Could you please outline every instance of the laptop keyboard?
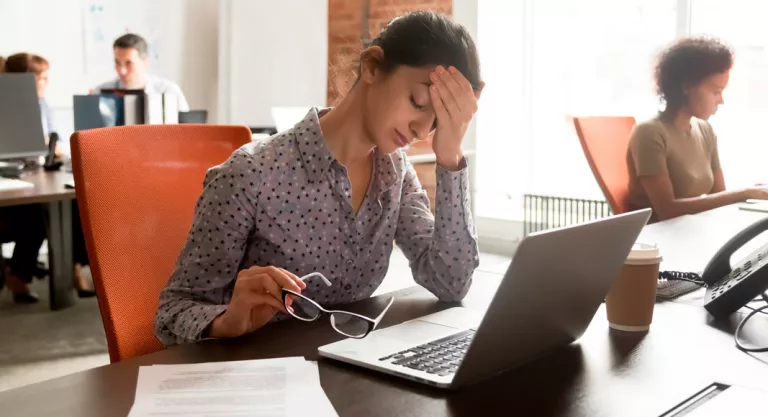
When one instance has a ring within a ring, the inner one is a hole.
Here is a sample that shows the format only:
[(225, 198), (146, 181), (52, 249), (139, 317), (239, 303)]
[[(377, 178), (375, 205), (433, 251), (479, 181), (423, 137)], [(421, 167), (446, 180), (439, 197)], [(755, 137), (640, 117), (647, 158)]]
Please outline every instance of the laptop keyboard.
[(394, 364), (440, 376), (450, 375), (455, 373), (464, 357), (467, 349), (474, 335), (474, 330), (468, 330), (463, 332), (458, 333), (380, 358), (379, 361), (390, 361)]

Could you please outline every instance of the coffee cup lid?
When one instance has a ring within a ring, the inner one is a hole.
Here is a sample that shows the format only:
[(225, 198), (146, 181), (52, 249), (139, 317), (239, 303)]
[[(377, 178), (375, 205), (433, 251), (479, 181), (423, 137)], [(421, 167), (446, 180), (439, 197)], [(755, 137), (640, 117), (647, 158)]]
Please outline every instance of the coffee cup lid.
[(633, 245), (632, 249), (627, 258), (625, 263), (631, 265), (643, 265), (659, 263), (662, 259), (658, 246), (654, 244), (637, 242)]

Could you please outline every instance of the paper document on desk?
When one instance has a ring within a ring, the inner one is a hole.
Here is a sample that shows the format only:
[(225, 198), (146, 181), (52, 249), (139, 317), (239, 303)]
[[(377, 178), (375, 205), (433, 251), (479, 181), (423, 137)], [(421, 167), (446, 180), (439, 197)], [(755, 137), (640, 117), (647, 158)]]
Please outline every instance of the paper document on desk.
[(140, 366), (135, 399), (129, 417), (152, 416), (247, 416), (265, 417), (290, 416), (338, 416), (320, 385), (317, 363), (306, 361), (300, 357), (263, 360), (208, 363), (179, 365)]
[(34, 188), (34, 184), (22, 180), (5, 178), (0, 178), (0, 191), (15, 190), (21, 189)]

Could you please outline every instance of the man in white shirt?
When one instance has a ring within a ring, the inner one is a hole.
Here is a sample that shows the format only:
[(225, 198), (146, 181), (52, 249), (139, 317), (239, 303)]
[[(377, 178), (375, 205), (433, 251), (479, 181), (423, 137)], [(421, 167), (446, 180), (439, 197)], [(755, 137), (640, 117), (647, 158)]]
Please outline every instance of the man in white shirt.
[(93, 89), (92, 93), (96, 94), (105, 89), (142, 89), (149, 93), (168, 93), (176, 95), (179, 101), (179, 111), (185, 112), (189, 111), (189, 105), (180, 87), (174, 82), (147, 73), (148, 57), (148, 47), (146, 42), (141, 36), (129, 33), (120, 37), (114, 42), (113, 47), (115, 66), (118, 78), (104, 83)]

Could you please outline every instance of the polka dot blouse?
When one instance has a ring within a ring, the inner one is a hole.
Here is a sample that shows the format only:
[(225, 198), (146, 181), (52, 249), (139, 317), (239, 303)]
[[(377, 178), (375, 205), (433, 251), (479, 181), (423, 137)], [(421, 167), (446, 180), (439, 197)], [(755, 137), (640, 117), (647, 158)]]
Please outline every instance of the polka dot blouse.
[[(359, 212), (355, 215), (351, 203), (351, 185), (345, 168), (332, 156), (320, 131), (317, 109), (313, 109), (294, 128), (262, 141), (250, 143), (236, 151), (226, 162), (209, 170), (204, 180), (204, 189), (196, 205), (193, 225), (176, 267), (161, 295), (155, 323), (157, 338), (166, 345), (197, 341), (213, 319), (224, 312), (231, 298), (238, 271), (254, 266), (278, 266), (301, 276), (318, 270), (334, 284), (328, 287), (316, 278), (309, 279), (304, 294), (323, 305), (346, 303), (369, 297), (385, 278), (394, 242), (409, 260), (415, 281), (443, 301), (461, 300), (470, 288), (472, 274), (479, 262), (476, 234), (470, 210), (466, 162), (459, 171), (447, 171), (437, 167), (436, 216), (430, 212), (428, 199), (418, 180), (414, 169), (401, 150), (389, 155), (375, 153), (373, 178)], [(279, 313), (273, 320), (284, 319), (286, 315)]]

